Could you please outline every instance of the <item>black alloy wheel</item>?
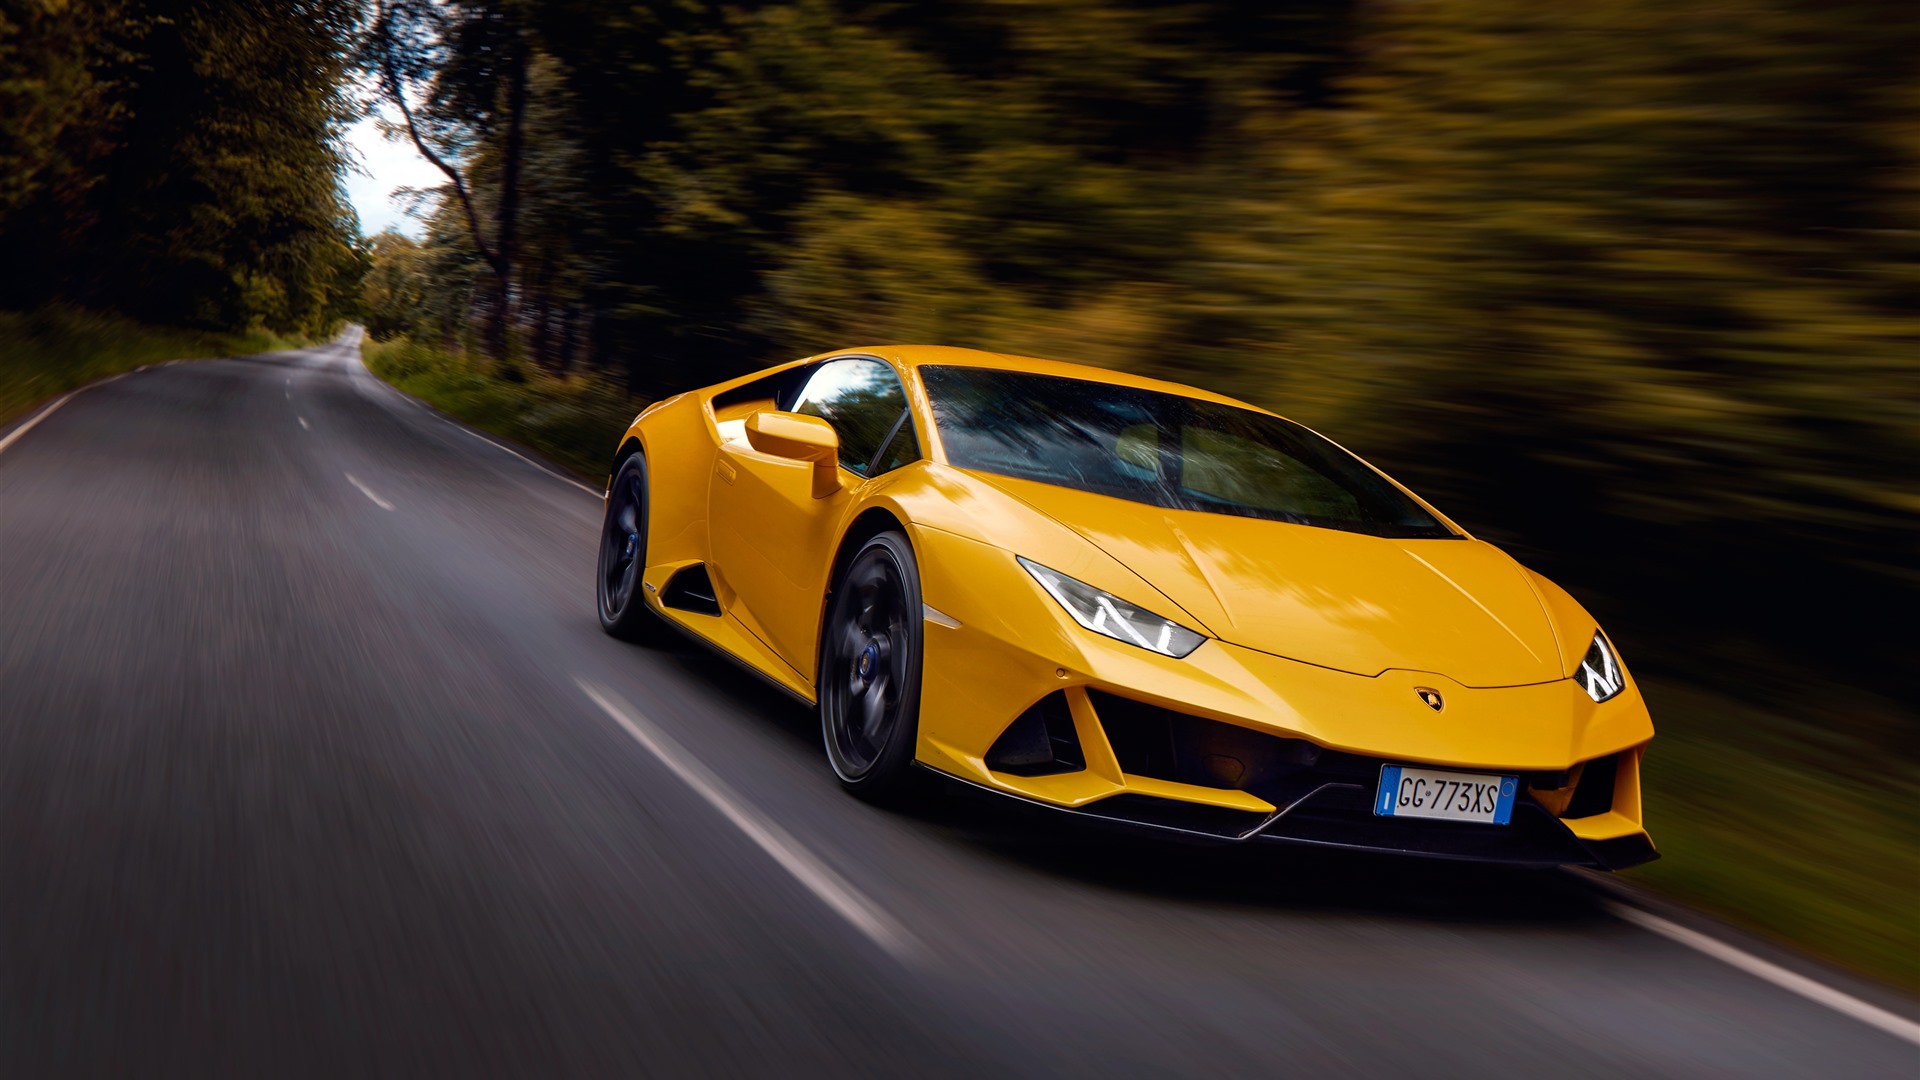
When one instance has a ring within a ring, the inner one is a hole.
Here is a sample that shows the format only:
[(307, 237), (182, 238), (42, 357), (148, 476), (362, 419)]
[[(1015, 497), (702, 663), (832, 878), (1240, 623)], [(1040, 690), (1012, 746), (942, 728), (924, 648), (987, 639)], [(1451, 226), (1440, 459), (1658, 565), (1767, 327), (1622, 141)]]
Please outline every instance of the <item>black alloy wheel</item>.
[(823, 632), (817, 687), (824, 742), (831, 765), (844, 786), (864, 798), (888, 798), (902, 795), (909, 786), (915, 754), (921, 669), (923, 613), (917, 565), (905, 535), (886, 531), (866, 541), (838, 579)]
[(620, 464), (609, 490), (599, 552), (597, 574), (597, 605), (601, 625), (606, 632), (625, 641), (658, 642), (665, 627), (660, 618), (649, 609), (641, 593), (648, 534), (647, 470), (643, 456), (635, 454)]

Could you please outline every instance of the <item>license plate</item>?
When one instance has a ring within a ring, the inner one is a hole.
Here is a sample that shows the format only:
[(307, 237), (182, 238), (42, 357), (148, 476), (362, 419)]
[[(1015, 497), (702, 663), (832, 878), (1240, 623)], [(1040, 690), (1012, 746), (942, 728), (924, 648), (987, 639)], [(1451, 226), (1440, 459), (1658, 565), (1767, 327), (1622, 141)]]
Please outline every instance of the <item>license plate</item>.
[(1382, 768), (1375, 815), (1452, 820), (1502, 825), (1509, 822), (1516, 795), (1517, 781), (1515, 777), (1388, 765)]

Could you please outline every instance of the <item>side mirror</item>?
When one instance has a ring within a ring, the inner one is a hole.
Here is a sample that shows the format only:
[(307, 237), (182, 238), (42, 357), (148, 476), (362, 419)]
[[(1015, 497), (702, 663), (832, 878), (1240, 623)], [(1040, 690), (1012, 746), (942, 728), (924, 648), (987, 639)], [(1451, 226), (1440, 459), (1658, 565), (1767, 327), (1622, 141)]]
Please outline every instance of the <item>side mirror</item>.
[(744, 426), (749, 445), (761, 453), (813, 465), (813, 495), (817, 499), (838, 490), (838, 437), (831, 425), (818, 417), (763, 409), (749, 416)]

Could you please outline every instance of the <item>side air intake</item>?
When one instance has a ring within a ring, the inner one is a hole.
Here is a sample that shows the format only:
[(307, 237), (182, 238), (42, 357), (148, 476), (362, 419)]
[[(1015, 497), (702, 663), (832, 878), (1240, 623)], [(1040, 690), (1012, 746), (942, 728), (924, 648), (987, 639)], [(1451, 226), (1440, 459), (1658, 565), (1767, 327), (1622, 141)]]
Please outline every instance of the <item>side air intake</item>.
[(988, 751), (985, 759), (989, 769), (1019, 776), (1038, 776), (1078, 771), (1085, 768), (1085, 760), (1064, 691), (1056, 691), (1029, 708), (1011, 723)]
[(660, 594), (660, 602), (667, 607), (713, 616), (721, 614), (713, 585), (704, 564), (694, 564), (677, 571), (668, 581)]

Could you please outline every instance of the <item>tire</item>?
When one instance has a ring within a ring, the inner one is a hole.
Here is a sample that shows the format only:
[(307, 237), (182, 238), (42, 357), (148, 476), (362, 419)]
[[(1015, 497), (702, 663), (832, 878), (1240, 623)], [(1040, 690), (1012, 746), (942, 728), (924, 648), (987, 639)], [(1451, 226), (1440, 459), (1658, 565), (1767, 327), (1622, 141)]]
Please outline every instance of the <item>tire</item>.
[(877, 534), (862, 545), (835, 582), (832, 601), (823, 629), (817, 685), (823, 740), (831, 766), (846, 790), (873, 801), (899, 801), (913, 789), (923, 642), (922, 600), (916, 560), (905, 535), (890, 531)]
[(620, 465), (610, 486), (600, 543), (596, 577), (596, 605), (603, 630), (614, 637), (635, 643), (656, 644), (665, 639), (667, 628), (662, 618), (649, 608), (642, 593), (641, 577), (644, 571), (648, 534), (648, 473), (643, 455), (633, 454)]

